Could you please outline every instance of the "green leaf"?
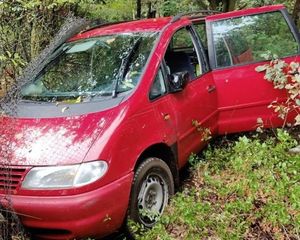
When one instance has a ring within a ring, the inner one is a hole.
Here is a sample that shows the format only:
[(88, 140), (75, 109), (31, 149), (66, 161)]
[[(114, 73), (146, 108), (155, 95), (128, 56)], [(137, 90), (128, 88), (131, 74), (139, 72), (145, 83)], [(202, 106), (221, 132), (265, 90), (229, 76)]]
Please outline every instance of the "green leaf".
[(261, 65), (257, 67), (254, 69), (258, 72), (262, 72), (265, 71), (268, 67), (268, 65)]

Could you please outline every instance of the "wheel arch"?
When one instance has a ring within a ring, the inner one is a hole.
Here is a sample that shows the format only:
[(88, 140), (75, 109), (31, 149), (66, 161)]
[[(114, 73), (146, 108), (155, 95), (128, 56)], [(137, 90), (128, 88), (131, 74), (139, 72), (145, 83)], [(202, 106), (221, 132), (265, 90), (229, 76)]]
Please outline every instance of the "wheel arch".
[(164, 161), (169, 167), (172, 173), (174, 179), (175, 187), (176, 188), (178, 187), (179, 183), (179, 173), (178, 164), (177, 149), (177, 145), (176, 143), (170, 146), (164, 143), (158, 143), (153, 145), (152, 145), (145, 149), (140, 155), (136, 162), (134, 167), (134, 171), (136, 171), (139, 165), (146, 159), (150, 157), (156, 157)]

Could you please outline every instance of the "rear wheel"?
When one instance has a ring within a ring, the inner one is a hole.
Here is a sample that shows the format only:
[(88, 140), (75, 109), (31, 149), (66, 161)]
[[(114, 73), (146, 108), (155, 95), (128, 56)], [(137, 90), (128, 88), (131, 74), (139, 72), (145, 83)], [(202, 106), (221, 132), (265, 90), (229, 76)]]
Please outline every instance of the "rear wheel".
[(169, 167), (165, 162), (158, 158), (148, 158), (138, 166), (134, 176), (131, 193), (129, 205), (128, 215), (128, 219), (133, 221), (148, 228), (151, 228), (162, 214), (169, 200), (170, 196), (174, 194), (174, 182), (172, 174)]

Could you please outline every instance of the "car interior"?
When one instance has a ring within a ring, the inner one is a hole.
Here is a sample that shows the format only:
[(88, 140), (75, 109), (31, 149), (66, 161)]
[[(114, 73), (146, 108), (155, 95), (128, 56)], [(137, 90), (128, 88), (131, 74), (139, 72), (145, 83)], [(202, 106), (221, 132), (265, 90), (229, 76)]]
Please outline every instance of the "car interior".
[(176, 32), (173, 37), (169, 45), (165, 55), (165, 60), (168, 70), (168, 74), (172, 74), (185, 71), (188, 72), (191, 80), (198, 76), (202, 73), (201, 65), (198, 58), (196, 50), (189, 31), (184, 28)]

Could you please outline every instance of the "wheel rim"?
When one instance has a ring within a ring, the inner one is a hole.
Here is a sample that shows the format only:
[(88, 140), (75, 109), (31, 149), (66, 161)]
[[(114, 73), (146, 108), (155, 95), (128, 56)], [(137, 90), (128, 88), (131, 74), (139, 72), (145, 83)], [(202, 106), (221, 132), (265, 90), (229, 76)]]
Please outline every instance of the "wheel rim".
[(139, 217), (143, 224), (147, 227), (152, 227), (157, 220), (158, 217), (160, 217), (168, 201), (169, 192), (168, 187), (164, 178), (159, 175), (153, 174), (149, 174), (145, 179), (142, 184), (141, 189), (138, 195), (138, 201)]

